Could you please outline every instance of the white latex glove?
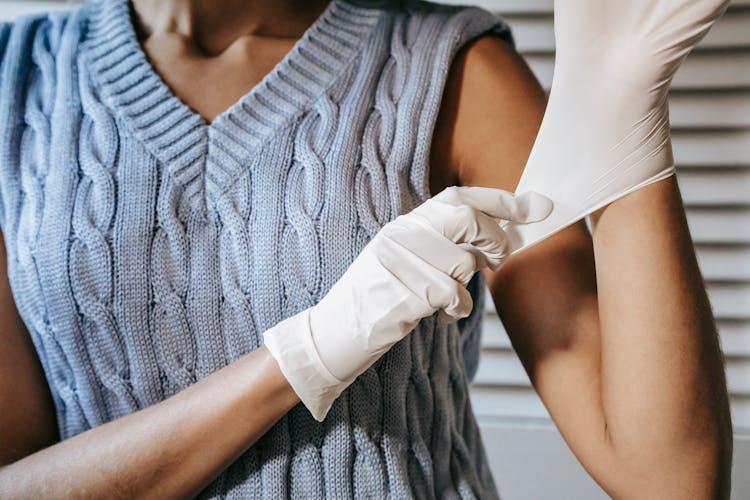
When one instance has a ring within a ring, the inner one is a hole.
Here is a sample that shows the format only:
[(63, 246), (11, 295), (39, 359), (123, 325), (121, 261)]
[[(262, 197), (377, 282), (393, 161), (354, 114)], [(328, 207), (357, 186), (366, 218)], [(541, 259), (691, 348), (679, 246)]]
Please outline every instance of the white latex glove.
[(394, 344), (407, 335), (421, 319), (439, 311), (440, 321), (455, 321), (470, 314), (474, 303), (465, 286), (478, 269), (487, 266), (496, 271), (508, 255), (506, 237), (497, 219), (512, 220), (519, 223), (538, 220), (548, 215), (552, 207), (548, 198), (532, 193), (516, 197), (511, 193), (497, 189), (476, 187), (449, 187), (409, 212), (386, 224), (367, 244), (341, 277), (317, 304), (281, 322), (264, 333), (264, 342), (292, 387), (316, 420), (322, 421), (341, 392)]
[(728, 4), (728, 0), (554, 0), (556, 49), (555, 69), (548, 106), (538, 135), (516, 192), (536, 191), (552, 199), (555, 207), (551, 215), (542, 222), (525, 226), (506, 225), (505, 229), (511, 238), (511, 252), (516, 252), (541, 240), (630, 192), (670, 176), (675, 170), (671, 146), (667, 94), (673, 76), (689, 52), (703, 37)]

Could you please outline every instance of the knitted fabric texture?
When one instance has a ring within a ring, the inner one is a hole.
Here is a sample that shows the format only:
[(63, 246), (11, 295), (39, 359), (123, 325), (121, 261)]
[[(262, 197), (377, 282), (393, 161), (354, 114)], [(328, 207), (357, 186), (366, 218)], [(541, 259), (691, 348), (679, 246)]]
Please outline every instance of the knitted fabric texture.
[[(320, 300), (382, 226), (429, 198), (429, 147), (448, 71), (456, 52), (470, 40), (488, 32), (511, 40), (507, 26), (498, 17), (476, 7), (448, 7), (425, 2), (333, 0), (284, 59), (254, 88), (209, 125), (172, 93), (150, 64), (137, 40), (127, 0), (99, 0), (69, 12), (30, 16), (0, 26), (0, 224), (4, 238), (13, 297), (39, 355), (55, 402), (60, 434), (66, 438), (161, 401), (263, 344), (263, 331)], [(481, 273), (476, 273), (469, 287), (476, 304), (471, 316), (453, 325), (441, 325), (429, 316), (345, 390), (321, 424), (300, 404), (293, 408), (201, 494), (202, 498), (497, 498), (467, 387), (476, 370), (485, 288)]]

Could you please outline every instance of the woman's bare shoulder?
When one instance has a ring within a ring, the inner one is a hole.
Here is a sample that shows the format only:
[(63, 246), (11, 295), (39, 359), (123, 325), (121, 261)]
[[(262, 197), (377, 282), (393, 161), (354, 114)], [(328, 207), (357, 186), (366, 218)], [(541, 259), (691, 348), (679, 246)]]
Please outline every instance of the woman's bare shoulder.
[(547, 99), (545, 92), (525, 61), (508, 42), (495, 35), (484, 35), (475, 39), (460, 50), (453, 61), (446, 85), (433, 139), (431, 162), (435, 168), (449, 176), (453, 176), (463, 185), (478, 185), (513, 190), (517, 184), (541, 123)]

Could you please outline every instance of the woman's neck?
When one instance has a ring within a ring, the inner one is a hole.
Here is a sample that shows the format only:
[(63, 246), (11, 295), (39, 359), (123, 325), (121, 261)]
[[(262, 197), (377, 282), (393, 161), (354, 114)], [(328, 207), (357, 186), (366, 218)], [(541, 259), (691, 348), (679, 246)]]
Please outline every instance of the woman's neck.
[(134, 16), (141, 40), (149, 39), (153, 34), (172, 33), (190, 39), (197, 48), (206, 55), (216, 55), (223, 52), (241, 37), (254, 36), (281, 38), (299, 38), (321, 13), (330, 0), (135, 0), (131, 0)]

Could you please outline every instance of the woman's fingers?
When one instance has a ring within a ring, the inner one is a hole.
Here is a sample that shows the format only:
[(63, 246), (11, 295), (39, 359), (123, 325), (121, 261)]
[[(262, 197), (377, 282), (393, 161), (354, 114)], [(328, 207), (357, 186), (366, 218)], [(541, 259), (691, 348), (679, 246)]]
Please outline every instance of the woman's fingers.
[[(486, 265), (496, 270), (507, 256), (508, 239), (505, 233), (496, 220), (483, 212), (468, 205), (454, 206), (437, 202), (426, 217), (423, 213), (417, 214), (416, 222), (420, 223), (429, 230), (437, 230), (443, 236), (455, 244), (469, 244), (477, 252), (472, 252), (475, 256), (482, 256), (473, 269), (475, 270)], [(435, 216), (441, 217), (438, 221)]]
[(443, 319), (456, 320), (468, 316), (473, 308), (473, 300), (465, 287), (475, 271), (474, 257), (468, 252), (434, 232), (417, 231), (402, 217), (381, 228), (378, 261), (397, 279), (425, 302), (431, 309), (443, 311)]
[(523, 223), (543, 219), (551, 210), (551, 201), (545, 197), (534, 193), (516, 197), (511, 193), (499, 189), (475, 187), (454, 187), (445, 190), (408, 213), (401, 215), (384, 226), (379, 233), (380, 243), (379, 262), (404, 284), (414, 287), (413, 292), (424, 299), (429, 305), (441, 311), (441, 321), (457, 320), (468, 315), (473, 307), (471, 296), (465, 288), (473, 275), (483, 266), (497, 270), (508, 255), (508, 238), (499, 223), (499, 219)]
[(546, 217), (553, 207), (549, 199), (536, 193), (529, 193), (517, 197), (510, 193), (499, 189), (478, 187), (452, 187), (445, 190), (412, 212), (413, 220), (429, 231), (435, 231), (457, 245), (466, 244), (461, 248), (475, 257), (471, 270), (462, 269), (462, 275), (468, 272), (470, 277), (477, 269), (486, 266), (493, 270), (497, 270), (508, 255), (508, 239), (497, 219), (509, 220), (524, 223), (540, 220)]
[(516, 217), (512, 219), (506, 219), (518, 223), (531, 223), (540, 221), (549, 216), (553, 209), (553, 203), (551, 199), (538, 193), (532, 191), (516, 196)]
[(410, 251), (424, 261), (466, 286), (478, 267), (478, 263), (473, 253), (459, 246), (439, 232), (429, 223), (411, 215), (404, 216), (402, 215), (382, 228), (381, 232), (387, 237)]

